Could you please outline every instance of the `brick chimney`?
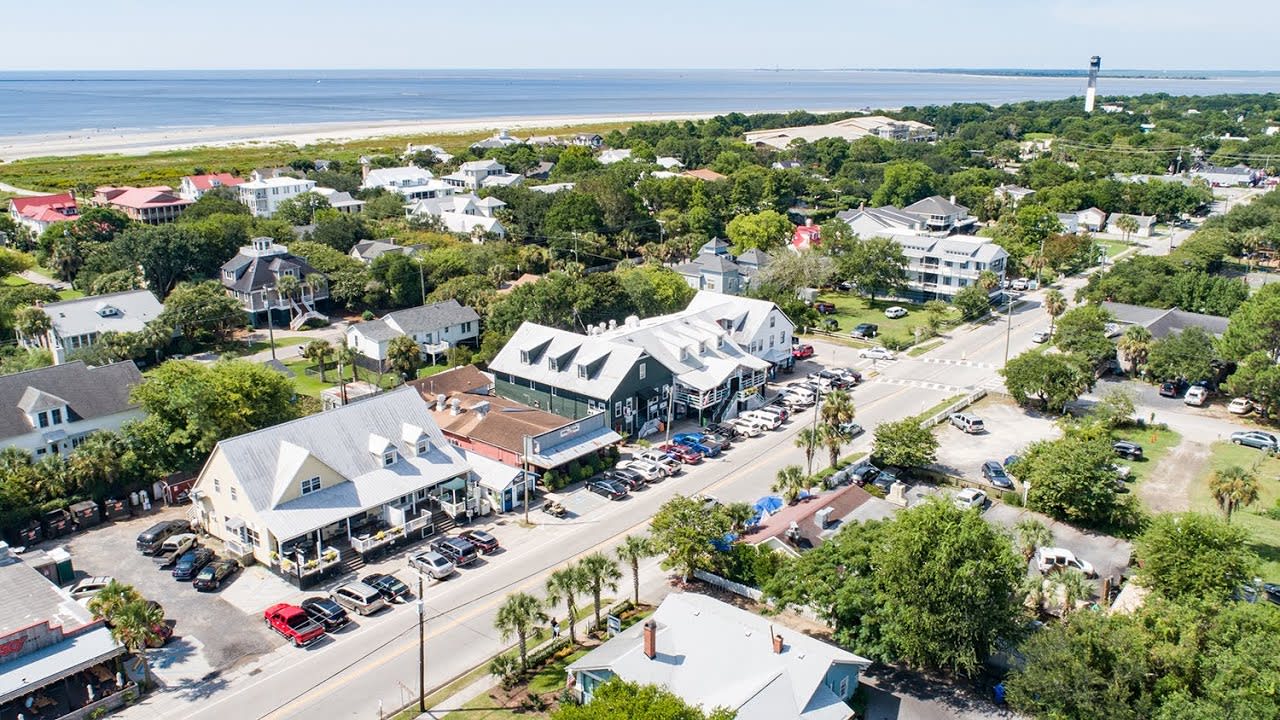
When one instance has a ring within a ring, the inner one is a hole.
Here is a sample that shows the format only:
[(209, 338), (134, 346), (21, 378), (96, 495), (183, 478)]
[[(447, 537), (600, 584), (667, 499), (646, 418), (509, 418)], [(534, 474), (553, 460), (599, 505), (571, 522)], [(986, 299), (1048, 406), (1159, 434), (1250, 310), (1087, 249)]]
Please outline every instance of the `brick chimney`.
[(775, 654), (782, 654), (784, 645), (783, 642), (783, 637), (779, 634), (772, 634), (772, 649)]
[(656, 633), (657, 627), (656, 622), (652, 620), (648, 620), (643, 627), (644, 654), (651, 660), (656, 658)]

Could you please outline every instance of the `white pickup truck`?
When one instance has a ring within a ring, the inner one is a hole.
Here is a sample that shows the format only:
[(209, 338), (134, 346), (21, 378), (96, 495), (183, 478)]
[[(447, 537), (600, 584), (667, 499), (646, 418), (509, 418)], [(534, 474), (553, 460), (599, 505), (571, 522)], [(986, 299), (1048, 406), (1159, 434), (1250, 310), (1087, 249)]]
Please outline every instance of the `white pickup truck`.
[(167, 538), (153, 558), (158, 567), (165, 568), (175, 563), (179, 557), (196, 546), (198, 541), (197, 535), (190, 533), (183, 533)]

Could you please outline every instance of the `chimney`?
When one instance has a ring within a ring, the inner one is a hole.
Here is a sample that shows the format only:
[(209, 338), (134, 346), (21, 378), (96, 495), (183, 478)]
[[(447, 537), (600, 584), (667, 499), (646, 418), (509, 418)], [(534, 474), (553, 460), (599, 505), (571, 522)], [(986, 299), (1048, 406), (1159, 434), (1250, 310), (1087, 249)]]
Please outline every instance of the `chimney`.
[(639, 318), (635, 315), (629, 315), (624, 320), (625, 327), (634, 328), (638, 327)]
[(953, 194), (949, 196), (949, 201), (952, 205), (956, 204), (956, 196)]
[(813, 227), (814, 225), (813, 219), (810, 217), (811, 218), (806, 218), (805, 223), (806, 227)]
[(460, 414), (461, 410), (461, 401), (459, 398), (455, 398), (450, 401), (451, 410), (450, 414), (455, 416)]
[(779, 634), (774, 634), (771, 627), (772, 649), (775, 654), (782, 654), (784, 645), (783, 642), (783, 637)]
[(643, 629), (644, 654), (651, 660), (656, 658), (656, 632), (657, 628), (655, 620), (650, 619), (644, 624)]
[(362, 163), (361, 165), (362, 183), (367, 180), (367, 177), (370, 171), (370, 165), (367, 163)]
[(446, 408), (446, 395), (442, 394), (436, 394), (436, 411), (443, 412)]
[(613, 330), (616, 329), (617, 325), (617, 320), (615, 319), (610, 319), (608, 324), (609, 328), (609, 330)]

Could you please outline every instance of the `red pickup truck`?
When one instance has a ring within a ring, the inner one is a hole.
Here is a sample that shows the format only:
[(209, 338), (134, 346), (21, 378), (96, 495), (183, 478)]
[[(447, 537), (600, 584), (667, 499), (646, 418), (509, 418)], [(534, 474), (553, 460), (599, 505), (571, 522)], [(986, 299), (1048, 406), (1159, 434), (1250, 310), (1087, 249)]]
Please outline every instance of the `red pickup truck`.
[(284, 603), (280, 603), (267, 608), (264, 612), (264, 620), (267, 625), (288, 640), (296, 647), (304, 647), (323, 637), (325, 633), (324, 627), (312, 620), (302, 607)]

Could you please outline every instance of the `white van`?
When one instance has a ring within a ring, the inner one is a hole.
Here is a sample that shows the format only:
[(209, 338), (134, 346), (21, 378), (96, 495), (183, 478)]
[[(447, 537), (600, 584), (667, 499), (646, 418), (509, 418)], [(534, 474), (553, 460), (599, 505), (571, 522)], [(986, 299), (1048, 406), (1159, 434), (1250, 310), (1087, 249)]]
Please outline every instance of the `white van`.
[(1042, 547), (1037, 549), (1035, 559), (1037, 567), (1042, 574), (1070, 569), (1077, 569), (1087, 577), (1096, 577), (1097, 573), (1091, 563), (1077, 558), (1072, 551), (1064, 548)]
[(728, 421), (729, 424), (736, 429), (746, 437), (757, 437), (770, 428), (763, 421), (747, 417), (738, 417)]
[(768, 412), (763, 409), (758, 409), (745, 412), (740, 415), (740, 418), (759, 421), (763, 424), (770, 430), (776, 430), (782, 423), (782, 416)]

